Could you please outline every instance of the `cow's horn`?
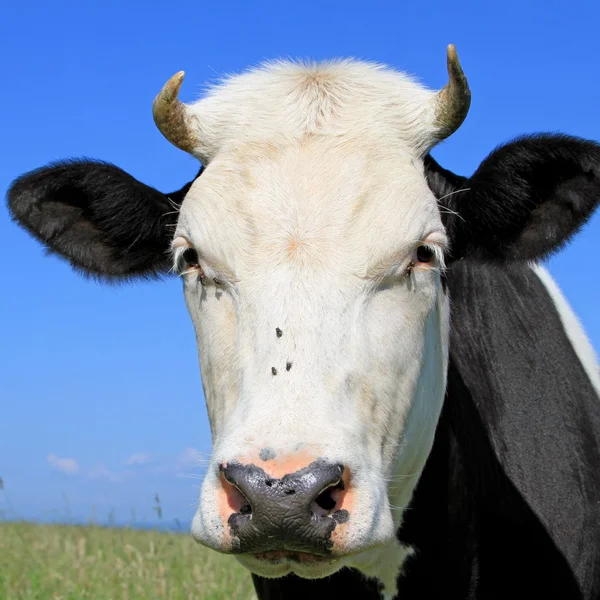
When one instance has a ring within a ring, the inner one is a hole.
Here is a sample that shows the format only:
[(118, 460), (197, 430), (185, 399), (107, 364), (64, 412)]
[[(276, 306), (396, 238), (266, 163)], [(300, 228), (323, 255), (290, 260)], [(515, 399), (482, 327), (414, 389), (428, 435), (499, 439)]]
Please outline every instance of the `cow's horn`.
[(449, 80), (445, 87), (436, 95), (435, 104), (435, 126), (438, 139), (445, 139), (457, 130), (466, 118), (471, 102), (471, 94), (466, 77), (460, 65), (455, 46), (451, 43), (447, 48), (447, 65)]
[(153, 116), (157, 127), (167, 140), (177, 147), (186, 152), (191, 153), (198, 145), (197, 132), (193, 126), (193, 118), (189, 113), (188, 107), (178, 99), (178, 94), (184, 78), (184, 72), (180, 71), (170, 78), (156, 97), (153, 104)]

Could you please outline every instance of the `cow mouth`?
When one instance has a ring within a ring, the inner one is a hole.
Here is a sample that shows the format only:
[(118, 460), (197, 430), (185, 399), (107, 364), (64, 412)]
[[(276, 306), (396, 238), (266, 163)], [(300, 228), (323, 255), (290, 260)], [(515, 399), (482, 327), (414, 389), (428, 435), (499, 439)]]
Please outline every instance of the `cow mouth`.
[(276, 550), (271, 551), (242, 554), (235, 555), (239, 562), (253, 573), (266, 578), (276, 578), (283, 577), (289, 574), (294, 574), (302, 578), (317, 579), (330, 576), (344, 566), (345, 562), (342, 557), (324, 556), (304, 552), (289, 550)]
[(331, 557), (319, 556), (319, 555), (302, 552), (282, 550), (255, 553), (250, 556), (260, 561), (269, 563), (273, 565), (278, 565), (287, 562), (309, 565), (313, 564), (316, 565), (325, 563), (330, 564), (336, 560)]

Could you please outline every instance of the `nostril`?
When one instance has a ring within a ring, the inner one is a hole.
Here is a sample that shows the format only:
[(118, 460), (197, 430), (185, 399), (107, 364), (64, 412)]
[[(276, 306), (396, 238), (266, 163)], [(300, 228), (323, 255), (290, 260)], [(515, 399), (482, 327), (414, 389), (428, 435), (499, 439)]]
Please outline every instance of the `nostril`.
[(224, 477), (223, 472), (220, 474), (221, 484), (226, 496), (228, 507), (235, 513), (239, 513), (243, 515), (248, 515), (252, 514), (252, 508), (249, 501), (243, 493), (233, 484)]
[(241, 491), (231, 484), (227, 484), (229, 489), (226, 488), (226, 492), (229, 506), (233, 511), (244, 515), (248, 515), (252, 513), (252, 509), (249, 501)]
[(332, 490), (329, 488), (323, 492), (315, 499), (315, 503), (324, 510), (329, 511), (335, 507), (336, 503), (331, 494)]
[(336, 484), (329, 487), (324, 490), (317, 496), (313, 502), (312, 513), (318, 516), (328, 516), (333, 512), (337, 505), (340, 491), (345, 487), (341, 481)]
[(248, 515), (252, 514), (252, 509), (250, 504), (246, 504), (242, 506), (238, 512), (243, 515)]

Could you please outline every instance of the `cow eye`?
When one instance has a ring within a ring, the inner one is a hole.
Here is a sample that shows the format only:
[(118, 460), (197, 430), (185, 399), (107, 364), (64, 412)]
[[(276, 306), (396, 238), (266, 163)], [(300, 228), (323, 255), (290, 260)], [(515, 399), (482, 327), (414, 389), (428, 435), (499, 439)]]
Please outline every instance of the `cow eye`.
[(198, 254), (196, 250), (192, 248), (187, 248), (182, 255), (183, 262), (189, 267), (199, 267), (199, 259)]
[(416, 255), (417, 261), (420, 263), (430, 263), (434, 260), (435, 254), (433, 250), (428, 246), (424, 245), (417, 246)]
[(202, 287), (206, 285), (206, 277), (200, 265), (198, 253), (194, 248), (188, 247), (181, 255), (179, 266), (179, 271), (181, 275), (187, 275), (192, 273), (195, 273)]

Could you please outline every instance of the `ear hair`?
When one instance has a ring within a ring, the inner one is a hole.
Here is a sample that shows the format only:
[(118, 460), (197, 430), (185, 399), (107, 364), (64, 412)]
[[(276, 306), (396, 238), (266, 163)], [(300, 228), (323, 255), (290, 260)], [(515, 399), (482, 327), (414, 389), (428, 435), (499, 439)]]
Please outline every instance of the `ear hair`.
[(166, 195), (140, 182), (121, 169), (111, 164), (95, 160), (80, 159), (54, 163), (25, 174), (14, 181), (7, 194), (7, 202), (12, 218), (46, 246), (49, 250), (66, 258), (78, 271), (107, 280), (124, 280), (135, 277), (155, 277), (169, 271), (168, 249), (173, 230), (169, 226), (176, 223), (178, 209), (190, 186), (191, 182), (176, 192)]
[(443, 220), (451, 241), (451, 260), (467, 257), (489, 260), (538, 260), (560, 249), (581, 227), (591, 216), (600, 198), (600, 146), (594, 142), (564, 135), (538, 134), (517, 139), (494, 150), (469, 179), (454, 174), (442, 168), (429, 155), (425, 160), (426, 177), (432, 191), (438, 197)]

